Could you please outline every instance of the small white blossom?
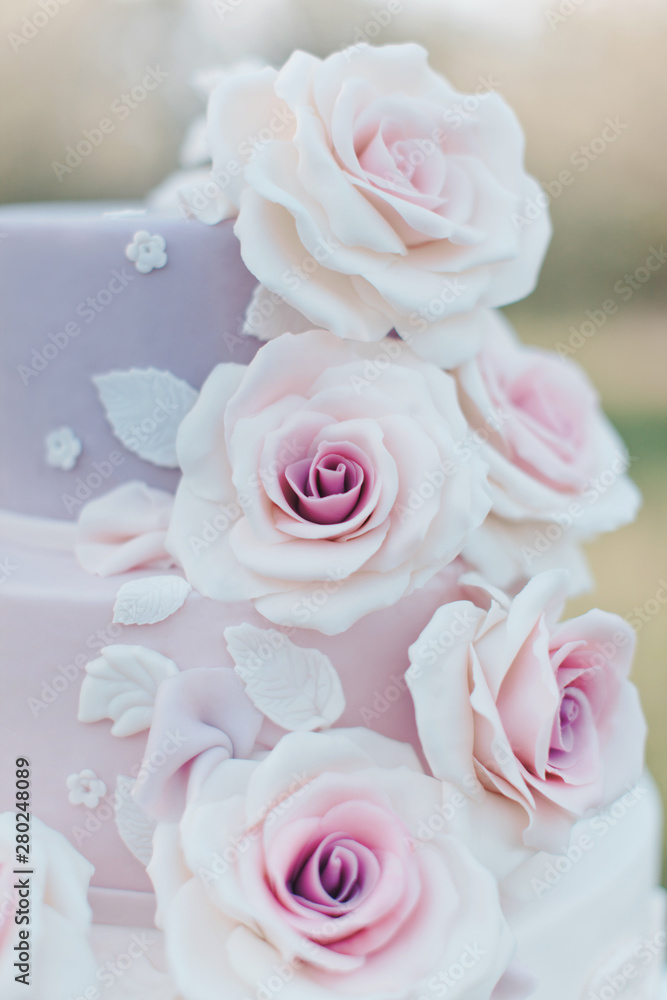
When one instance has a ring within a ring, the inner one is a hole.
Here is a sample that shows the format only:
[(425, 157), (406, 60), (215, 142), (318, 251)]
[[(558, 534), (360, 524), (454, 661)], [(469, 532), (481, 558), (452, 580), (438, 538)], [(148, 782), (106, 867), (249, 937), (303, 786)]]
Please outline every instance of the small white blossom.
[(74, 805), (82, 805), (94, 810), (107, 792), (107, 786), (96, 774), (93, 770), (85, 769), (79, 773), (70, 775), (67, 779), (66, 784), (69, 791), (69, 801)]
[(46, 455), (46, 461), (49, 466), (67, 471), (73, 469), (82, 450), (81, 442), (70, 428), (65, 426), (51, 432), (45, 437)]
[(140, 231), (135, 234), (133, 243), (127, 246), (125, 253), (127, 258), (134, 263), (137, 270), (143, 274), (148, 274), (154, 269), (160, 269), (167, 264), (166, 241), (162, 236), (156, 235), (151, 236), (147, 231)]

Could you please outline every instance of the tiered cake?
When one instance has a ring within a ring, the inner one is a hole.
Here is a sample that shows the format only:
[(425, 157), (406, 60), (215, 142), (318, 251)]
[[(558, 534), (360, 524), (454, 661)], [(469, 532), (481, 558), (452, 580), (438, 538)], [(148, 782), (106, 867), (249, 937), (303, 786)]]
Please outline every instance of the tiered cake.
[(442, 997), (476, 1000), (656, 998), (665, 944), (658, 795), (644, 768), (645, 724), (630, 672), (635, 635), (624, 620), (600, 610), (562, 621), (565, 599), (588, 582), (581, 543), (631, 520), (639, 505), (622, 446), (582, 371), (554, 355), (521, 345), (496, 308), (531, 292), (548, 242), (550, 225), (538, 187), (524, 172), (520, 126), (497, 94), (460, 95), (428, 67), (423, 49), (410, 45), (351, 49), (322, 61), (297, 52), (281, 71), (250, 69), (223, 79), (212, 94), (207, 121), (211, 171), (184, 184), (181, 215), (105, 206), (15, 207), (0, 212), (3, 438), (0, 531), (3, 656), (0, 965), (1, 997), (43, 1000), (334, 1000), (420, 1000)]

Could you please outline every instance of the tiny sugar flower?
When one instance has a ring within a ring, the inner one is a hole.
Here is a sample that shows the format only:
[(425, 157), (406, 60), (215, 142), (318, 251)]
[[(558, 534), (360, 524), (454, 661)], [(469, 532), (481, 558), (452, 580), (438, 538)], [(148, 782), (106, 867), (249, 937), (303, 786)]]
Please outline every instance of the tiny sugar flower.
[(166, 241), (162, 236), (156, 235), (151, 236), (147, 231), (140, 231), (135, 234), (133, 243), (127, 246), (125, 253), (127, 258), (134, 263), (137, 270), (143, 274), (148, 274), (154, 269), (161, 269), (167, 264)]
[(66, 471), (73, 469), (82, 450), (81, 443), (70, 427), (61, 427), (49, 433), (45, 438), (46, 454), (46, 461), (49, 466)]
[(107, 791), (106, 784), (90, 769), (84, 769), (80, 773), (70, 775), (67, 779), (66, 784), (69, 791), (69, 802), (74, 805), (83, 805), (91, 809), (95, 809)]

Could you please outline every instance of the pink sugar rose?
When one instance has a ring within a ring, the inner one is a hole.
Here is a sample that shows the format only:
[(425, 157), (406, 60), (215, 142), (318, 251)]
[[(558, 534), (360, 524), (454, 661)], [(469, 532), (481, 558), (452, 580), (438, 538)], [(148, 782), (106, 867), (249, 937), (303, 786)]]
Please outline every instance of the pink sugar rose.
[(149, 487), (140, 481), (131, 481), (84, 505), (78, 519), (75, 549), (78, 561), (86, 571), (103, 577), (127, 572), (139, 568), (167, 568), (173, 565), (173, 560), (164, 547), (173, 504), (173, 496), (165, 491)]
[(531, 293), (551, 234), (546, 210), (527, 220), (525, 207), (541, 194), (539, 186), (523, 169), (524, 137), (515, 116), (499, 95), (490, 91), (471, 98), (456, 92), (446, 79), (429, 68), (425, 49), (413, 43), (378, 47), (357, 47), (321, 59), (297, 50), (279, 72), (269, 67), (230, 75), (213, 90), (208, 108), (208, 140), (213, 162), (211, 186), (224, 192), (224, 199), (205, 199), (199, 216), (209, 224), (234, 211), (243, 260), (262, 285), (252, 308), (251, 331), (266, 340), (281, 330), (303, 330), (317, 325), (345, 338), (378, 342), (393, 328), (422, 356), (448, 368), (473, 355), (477, 346), (478, 324), (456, 320), (473, 309), (500, 306)]
[(558, 854), (566, 846), (574, 819), (610, 803), (639, 780), (643, 769), (646, 726), (637, 691), (628, 679), (634, 648), (634, 632), (623, 618), (598, 610), (556, 625), (567, 595), (568, 581), (565, 571), (550, 571), (535, 576), (511, 602), (473, 575), (467, 578), (474, 602), (455, 602), (441, 607), (409, 651), (411, 664), (406, 677), (414, 702), (419, 733), (425, 754), (435, 775), (464, 788), (473, 772), (485, 790), (516, 802), (526, 812), (525, 845)]
[(612, 531), (634, 519), (641, 501), (640, 493), (626, 474), (629, 459), (623, 442), (601, 410), (598, 395), (582, 369), (552, 352), (520, 344), (508, 323), (498, 313), (486, 330), (479, 355), (456, 371), (459, 399), (480, 453), (489, 466), (489, 484), (493, 503), (490, 515), (463, 554), (490, 582), (506, 588), (546, 568), (567, 567), (574, 591), (584, 589), (589, 580), (578, 546), (603, 531)]
[(433, 814), (444, 793), (440, 782), (423, 774), (413, 749), (366, 730), (354, 729), (321, 734), (291, 733), (261, 760), (227, 760), (211, 772), (187, 807), (179, 824), (159, 823), (149, 870), (158, 898), (158, 924), (163, 927), (173, 977), (185, 1000), (219, 1000), (223, 983), (225, 1000), (261, 995), (261, 986), (280, 979), (283, 1000), (329, 1000), (341, 996), (379, 1000), (418, 1000), (474, 947), (474, 961), (467, 959), (465, 976), (451, 986), (451, 998), (488, 1000), (506, 972), (514, 947), (500, 908), (495, 879), (473, 857), (460, 839), (450, 834), (434, 833), (421, 842), (415, 830)]
[(484, 464), (476, 454), (460, 460), (460, 447), (467, 429), (457, 402), (453, 378), (419, 359), (399, 340), (388, 341), (379, 356), (377, 347), (341, 340), (327, 332), (313, 331), (296, 336), (286, 334), (264, 346), (248, 367), (231, 364), (218, 365), (204, 385), (199, 398), (179, 429), (177, 448), (183, 476), (177, 492), (166, 547), (181, 564), (190, 583), (205, 596), (222, 601), (252, 600), (259, 612), (274, 623), (315, 628), (327, 634), (338, 634), (372, 611), (388, 606), (420, 587), (454, 559), (489, 511)]

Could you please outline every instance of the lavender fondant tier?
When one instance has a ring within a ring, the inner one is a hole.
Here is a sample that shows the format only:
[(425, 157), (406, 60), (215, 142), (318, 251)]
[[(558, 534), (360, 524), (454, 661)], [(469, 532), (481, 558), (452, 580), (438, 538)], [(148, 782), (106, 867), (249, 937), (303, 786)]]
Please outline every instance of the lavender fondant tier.
[[(123, 211), (124, 205), (6, 206), (0, 210), (0, 418), (5, 429), (0, 447), (0, 508), (59, 518), (76, 518), (82, 503), (134, 477), (167, 489), (175, 488), (178, 472), (145, 461), (122, 447), (105, 418), (92, 377), (113, 371), (148, 367), (167, 370), (198, 389), (215, 364), (223, 361), (248, 362), (259, 343), (240, 334), (242, 318), (256, 281), (242, 263), (231, 221), (210, 228), (182, 219)], [(164, 239), (167, 263), (144, 273), (125, 254), (138, 230)], [(66, 426), (83, 447), (73, 468), (51, 467), (45, 458), (46, 436)]]

